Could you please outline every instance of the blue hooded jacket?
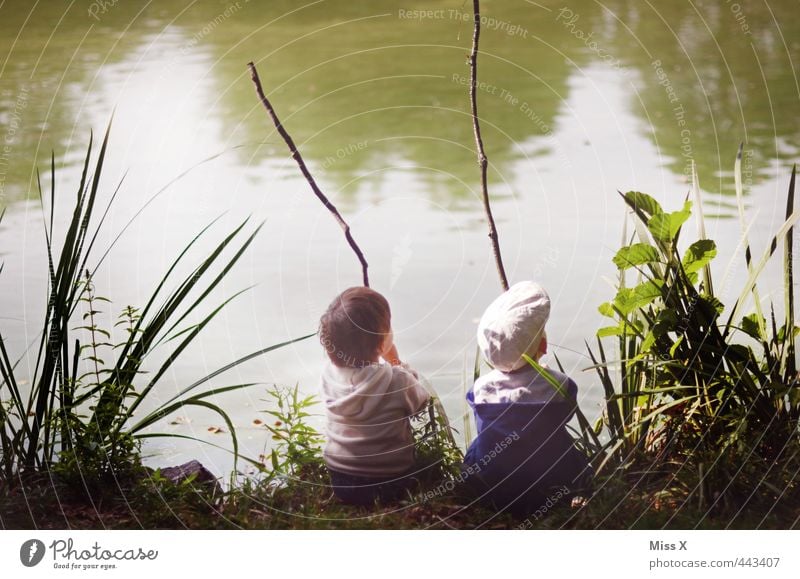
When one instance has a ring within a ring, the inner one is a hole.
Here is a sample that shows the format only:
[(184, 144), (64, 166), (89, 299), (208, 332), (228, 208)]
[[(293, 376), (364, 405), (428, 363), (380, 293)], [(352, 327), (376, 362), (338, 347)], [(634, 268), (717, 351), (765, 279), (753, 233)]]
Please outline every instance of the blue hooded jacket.
[[(540, 392), (538, 396), (521, 396), (515, 401), (491, 403), (476, 403), (474, 391), (467, 392), (467, 400), (474, 413), (477, 429), (477, 436), (468, 449), (464, 462), (464, 477), (476, 493), (499, 508), (510, 507), (512, 511), (535, 511), (559, 488), (559, 497), (585, 486), (591, 473), (587, 458), (574, 446), (574, 441), (565, 427), (574, 414), (577, 386), (569, 377), (552, 370), (548, 371), (565, 386), (572, 402), (566, 400), (551, 387), (545, 391), (540, 381), (545, 379), (531, 368), (532, 374), (527, 372), (516, 379), (530, 380), (532, 390)], [(497, 374), (505, 378), (508, 374)], [(546, 391), (547, 396), (540, 395)]]

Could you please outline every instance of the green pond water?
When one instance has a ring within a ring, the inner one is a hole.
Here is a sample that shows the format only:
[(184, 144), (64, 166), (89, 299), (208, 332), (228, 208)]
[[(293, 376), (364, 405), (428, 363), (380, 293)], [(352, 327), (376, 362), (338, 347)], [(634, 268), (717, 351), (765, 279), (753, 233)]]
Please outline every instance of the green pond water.
[[(267, 225), (215, 297), (219, 300), (250, 285), (165, 378), (157, 396), (166, 399), (186, 383), (251, 350), (314, 331), (320, 314), (338, 291), (360, 283), (360, 270), (336, 223), (317, 202), (257, 100), (245, 64), (255, 61), (268, 95), (322, 187), (348, 221), (370, 264), (372, 286), (389, 297), (400, 356), (430, 378), (457, 428), (462, 424), (464, 385), (474, 362), (476, 321), (499, 290), (481, 202), (467, 90), (472, 4), (458, 1), (174, 2), (5, 2), (0, 3), (0, 205), (8, 210), (0, 230), (0, 320), (10, 350), (20, 356), (37, 337), (47, 294), (42, 215), (36, 191), (36, 169), (46, 172), (53, 151), (57, 162), (57, 221), (65, 222), (91, 129), (99, 135), (114, 116), (103, 194), (107, 197), (126, 176), (100, 241), (106, 245), (141, 210), (96, 275), (97, 291), (113, 301), (104, 314), (107, 328), (126, 304), (141, 305), (182, 246), (213, 218), (223, 215), (195, 257), (247, 215)], [(734, 302), (743, 273), (732, 171), (737, 147), (743, 142), (747, 217), (755, 252), (761, 252), (781, 223), (789, 173), (800, 152), (800, 24), (797, 1), (541, 2), (483, 1), (479, 104), (489, 168), (489, 185), (509, 280), (537, 279), (549, 289), (554, 305), (548, 331), (553, 351), (579, 383), (581, 405), (590, 417), (600, 413), (601, 388), (589, 371), (584, 344), (603, 323), (596, 306), (611, 297), (615, 269), (610, 260), (620, 243), (624, 210), (616, 190), (646, 191), (671, 208), (681, 205), (688, 191), (692, 161), (699, 172), (709, 236), (721, 247), (715, 266), (723, 301)], [(215, 384), (260, 381), (316, 390), (324, 353), (313, 339), (239, 367)], [(245, 452), (257, 456), (268, 444), (266, 432), (254, 423), (266, 406), (263, 386), (217, 400), (236, 419)], [(228, 456), (205, 445), (169, 442), (146, 447), (152, 464), (173, 464), (196, 457), (221, 474), (230, 466)], [(219, 419), (197, 411), (159, 429), (226, 444), (225, 435), (208, 432)], [(763, 293), (768, 300), (781, 286), (771, 268)], [(23, 358), (20, 374), (32, 373), (32, 362)]]

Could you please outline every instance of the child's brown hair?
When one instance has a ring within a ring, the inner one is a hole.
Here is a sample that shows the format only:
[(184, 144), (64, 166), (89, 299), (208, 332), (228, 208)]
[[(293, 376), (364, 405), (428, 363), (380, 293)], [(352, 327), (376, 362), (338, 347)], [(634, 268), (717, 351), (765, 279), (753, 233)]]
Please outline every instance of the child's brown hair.
[(391, 328), (391, 314), (388, 302), (381, 294), (367, 287), (354, 287), (346, 290), (336, 297), (320, 319), (319, 338), (333, 364), (342, 367), (361, 367), (375, 361), (379, 354), (386, 336)]

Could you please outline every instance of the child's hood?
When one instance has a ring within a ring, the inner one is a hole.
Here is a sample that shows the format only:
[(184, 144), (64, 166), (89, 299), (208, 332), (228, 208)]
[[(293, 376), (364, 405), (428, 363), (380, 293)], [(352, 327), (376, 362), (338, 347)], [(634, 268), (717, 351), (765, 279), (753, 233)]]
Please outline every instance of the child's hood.
[(327, 364), (322, 376), (322, 386), (325, 403), (328, 411), (342, 417), (354, 418), (373, 414), (385, 401), (384, 395), (390, 391), (393, 375), (393, 368), (387, 364), (374, 364), (360, 368), (342, 368), (331, 364)]

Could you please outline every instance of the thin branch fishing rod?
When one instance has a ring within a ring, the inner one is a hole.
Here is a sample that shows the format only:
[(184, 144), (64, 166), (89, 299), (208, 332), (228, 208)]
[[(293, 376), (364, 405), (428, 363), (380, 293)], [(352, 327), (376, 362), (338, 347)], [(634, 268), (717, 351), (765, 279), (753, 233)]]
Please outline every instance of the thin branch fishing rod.
[(248, 67), (259, 98), (279, 133), (287, 145), (293, 158), (297, 163), (303, 175), (317, 197), (333, 216), (344, 232), (345, 238), (360, 262), (363, 276), (363, 285), (369, 288), (368, 271), (368, 264), (360, 248), (353, 238), (349, 227), (337, 209), (329, 200), (320, 189), (307, 167), (293, 140), (283, 126), (270, 102), (265, 95), (254, 62), (249, 62)]
[(484, 149), (478, 117), (477, 102), (477, 60), (480, 32), (480, 0), (473, 0), (474, 16), (474, 26), (472, 48), (469, 61), (470, 69), (470, 88), (469, 92), (471, 104), (471, 111), (481, 177), (481, 186), (483, 203), (489, 226), (489, 236), (491, 240), (496, 266), (503, 290), (507, 290), (509, 286), (500, 251), (498, 235), (490, 205), (487, 182), (487, 168), (488, 162)]

